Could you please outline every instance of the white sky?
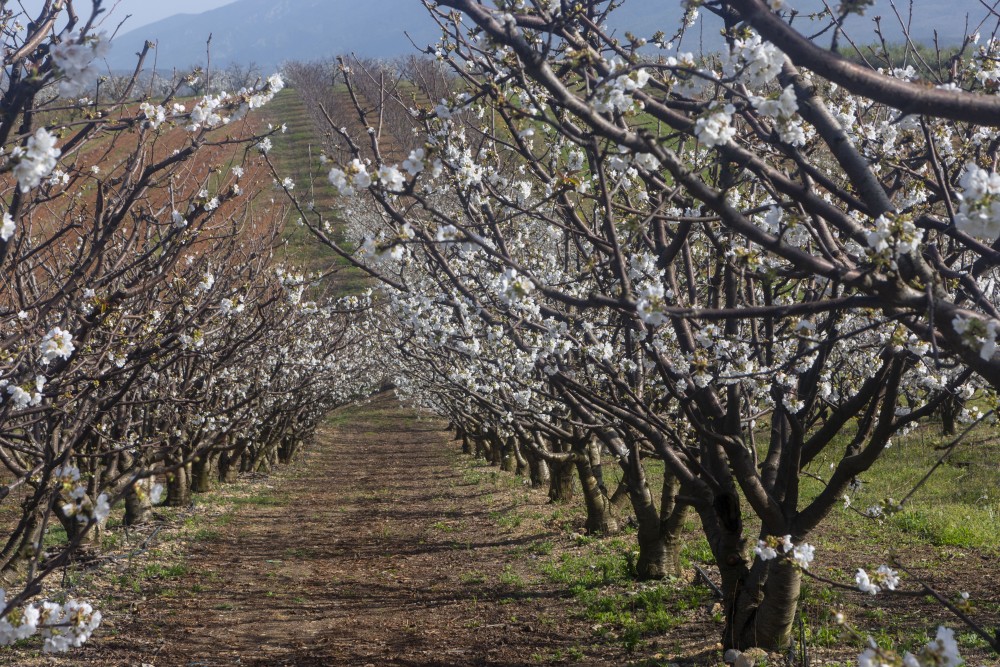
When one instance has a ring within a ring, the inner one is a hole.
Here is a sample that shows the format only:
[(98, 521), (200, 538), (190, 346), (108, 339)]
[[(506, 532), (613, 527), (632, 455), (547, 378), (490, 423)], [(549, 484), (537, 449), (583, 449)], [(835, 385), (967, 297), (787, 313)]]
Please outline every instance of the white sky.
[[(128, 15), (132, 15), (121, 29), (123, 33), (178, 13), (199, 13), (232, 3), (236, 0), (104, 0), (103, 6), (106, 11), (102, 16), (104, 22), (100, 28), (109, 33)], [(22, 4), (29, 13), (35, 12), (42, 4), (41, 0), (22, 0)], [(90, 1), (78, 1), (73, 4), (82, 18), (90, 9)], [(8, 8), (13, 8), (14, 3), (8, 2)]]

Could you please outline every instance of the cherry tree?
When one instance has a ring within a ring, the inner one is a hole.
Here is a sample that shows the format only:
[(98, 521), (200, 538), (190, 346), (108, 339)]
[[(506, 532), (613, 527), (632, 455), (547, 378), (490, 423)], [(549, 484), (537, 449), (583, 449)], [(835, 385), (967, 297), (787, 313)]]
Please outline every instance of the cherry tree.
[[(756, 1), (703, 3), (725, 19), (727, 47), (719, 58), (696, 58), (660, 32), (619, 42), (602, 30), (603, 3), (501, 2), (494, 8), (467, 0), (446, 0), (431, 8), (445, 34), (435, 51), (465, 83), (461, 89), (414, 111), (424, 124), (424, 143), (394, 163), (373, 123), (373, 110), (353, 96), (362, 134), (331, 125), (351, 154), (328, 174), (356, 228), (348, 245), (325, 234), (322, 215), (304, 216), (323, 241), (383, 280), (399, 322), (410, 393), (466, 427), (530, 443), (554, 437), (601, 442), (619, 464), (640, 523), (640, 553), (672, 552), (678, 520), (689, 507), (700, 517), (722, 579), (728, 646), (782, 647), (789, 641), (802, 574), (815, 557), (806, 539), (894, 438), (933, 414), (975, 398), (978, 405), (960, 412), (964, 422), (990, 419), (997, 386), (994, 224), (995, 100), (980, 93), (992, 84), (997, 41), (962, 49), (937, 89), (911, 82), (916, 70), (898, 67), (881, 74), (820, 51), (785, 23), (779, 9)], [(841, 433), (851, 436), (818, 497), (802, 497), (798, 478), (820, 454), (829, 454)], [(651, 454), (665, 462), (665, 493), (656, 507), (644, 482), (642, 458)], [(761, 534), (749, 536), (741, 518), (745, 506), (761, 519)]]
[[(367, 394), (373, 387), (381, 339), (370, 335), (373, 313), (367, 296), (332, 298), (321, 276), (304, 274), (276, 258), (287, 208), (259, 195), (273, 185), (263, 157), (282, 128), (260, 127), (253, 114), (284, 88), (280, 75), (255, 80), (232, 92), (211, 92), (190, 101), (177, 98), (183, 79), (157, 97), (133, 98), (146, 53), (140, 54), (134, 75), (110, 92), (102, 86), (93, 63), (106, 49), (106, 38), (95, 31), (103, 11), (100, 0), (89, 2), (47, 2), (32, 16), (5, 8), (0, 16), (4, 37), (3, 109), (0, 113), (0, 283), (0, 462), (4, 467), (0, 503), (11, 528), (0, 544), (0, 645), (41, 634), (46, 652), (81, 646), (100, 623), (101, 614), (88, 603), (51, 595), (45, 577), (65, 566), (79, 549), (100, 549), (97, 537), (120, 499), (125, 501), (125, 523), (143, 522), (152, 503), (188, 504), (191, 491), (205, 491), (211, 474), (226, 482), (239, 470), (256, 471), (290, 459), (329, 409)], [(47, 548), (42, 537), (55, 522), (65, 528), (67, 543)], [(371, 347), (365, 356), (355, 352), (361, 339)]]

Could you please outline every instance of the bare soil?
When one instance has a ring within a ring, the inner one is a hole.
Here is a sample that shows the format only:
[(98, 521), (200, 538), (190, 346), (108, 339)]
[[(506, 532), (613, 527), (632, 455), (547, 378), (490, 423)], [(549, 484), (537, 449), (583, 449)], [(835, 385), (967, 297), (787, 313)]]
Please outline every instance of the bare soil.
[[(464, 457), (443, 424), (400, 407), (391, 394), (381, 394), (368, 403), (336, 412), (297, 462), (270, 477), (231, 489), (178, 515), (155, 536), (132, 535), (131, 541), (155, 544), (137, 557), (105, 563), (88, 594), (105, 613), (106, 621), (87, 646), (60, 657), (40, 655), (34, 643), (0, 656), (0, 665), (188, 666), (453, 665), (721, 665), (717, 603), (703, 585), (692, 589), (690, 579), (654, 584), (596, 583), (583, 592), (629, 599), (660, 585), (667, 590), (668, 631), (642, 634), (634, 643), (615, 621), (586, 615), (580, 584), (620, 544), (632, 544), (633, 535), (597, 541), (574, 532), (584, 521), (579, 505), (550, 505), (543, 490), (528, 489), (524, 480)], [(877, 635), (888, 627), (909, 637), (933, 631), (938, 623), (959, 626), (940, 606), (912, 596), (874, 599), (850, 593), (832, 598), (810, 594), (802, 603), (810, 625), (844, 605), (861, 632)], [(998, 622), (999, 601), (994, 557), (955, 550), (962, 575), (937, 567), (947, 549), (908, 550), (907, 560), (943, 590), (969, 590), (980, 603), (976, 615), (989, 624)], [(826, 649), (809, 640), (811, 665), (855, 664), (860, 644), (842, 635)], [(881, 558), (866, 541), (841, 535), (847, 563)], [(996, 664), (980, 650), (965, 647), (971, 665)], [(788, 664), (783, 656), (771, 655), (767, 665)], [(124, 577), (109, 587), (114, 571)], [(73, 594), (88, 596), (85, 585)]]
[[(557, 533), (502, 534), (487, 530), (496, 515), (481, 484), (464, 483), (455, 467), (457, 446), (442, 446), (451, 439), (441, 423), (400, 409), (391, 395), (381, 395), (367, 405), (346, 410), (320, 431), (314, 445), (270, 490), (274, 502), (244, 505), (212, 541), (193, 543), (186, 562), (187, 573), (142, 603), (123, 598), (88, 645), (62, 658), (22, 656), (26, 664), (210, 666), (221, 665), (521, 665), (590, 643), (592, 634), (582, 622), (573, 622), (574, 601), (557, 587), (537, 582), (525, 587), (500, 582), (503, 565), (510, 563), (505, 580), (533, 577), (531, 564), (510, 559), (512, 550), (536, 540), (552, 539)], [(576, 664), (620, 663), (613, 648), (608, 655), (584, 656)]]

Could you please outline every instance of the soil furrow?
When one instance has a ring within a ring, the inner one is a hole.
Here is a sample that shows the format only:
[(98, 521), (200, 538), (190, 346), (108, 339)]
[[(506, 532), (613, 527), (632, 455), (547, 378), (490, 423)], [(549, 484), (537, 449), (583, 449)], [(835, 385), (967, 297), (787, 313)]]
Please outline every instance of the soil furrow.
[(508, 585), (500, 572), (531, 579), (534, 568), (515, 557), (530, 543), (555, 537), (547, 531), (513, 535), (488, 530), (497, 509), (482, 486), (463, 481), (454, 461), (458, 450), (440, 422), (424, 419), (398, 406), (394, 397), (385, 393), (367, 404), (344, 409), (321, 429), (313, 446), (277, 483), (263, 504), (242, 506), (212, 542), (196, 543), (188, 557), (186, 572), (167, 594), (146, 602), (126, 621), (112, 622), (113, 636), (101, 636), (73, 654), (74, 664), (215, 666), (220, 665), (514, 665), (536, 662), (528, 657), (586, 643), (586, 630), (570, 620), (572, 602), (544, 581)]

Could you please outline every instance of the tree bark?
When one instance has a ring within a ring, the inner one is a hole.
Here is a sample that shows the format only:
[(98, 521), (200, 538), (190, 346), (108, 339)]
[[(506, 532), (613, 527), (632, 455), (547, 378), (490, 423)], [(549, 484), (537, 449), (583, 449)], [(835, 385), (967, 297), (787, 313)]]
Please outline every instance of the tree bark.
[(572, 501), (574, 494), (574, 464), (570, 461), (554, 461), (551, 465), (549, 488), (548, 496), (551, 502), (558, 503), (567, 503)]
[(212, 469), (212, 455), (204, 454), (193, 461), (191, 467), (191, 489), (193, 493), (205, 493), (211, 490), (211, 481), (210, 476)]
[(155, 482), (153, 477), (140, 480), (126, 490), (125, 497), (125, 507), (124, 524), (129, 526), (143, 523), (149, 520), (152, 510), (152, 504), (149, 497), (149, 492)]
[(613, 508), (599, 473), (601, 468), (599, 443), (594, 439), (589, 439), (582, 454), (576, 457), (576, 465), (585, 501), (587, 512), (586, 530), (588, 534), (597, 534), (608, 535), (618, 532), (618, 525), (612, 513)]
[(192, 501), (191, 494), (191, 490), (190, 463), (179, 467), (167, 475), (167, 499), (166, 504), (174, 507), (178, 507), (190, 505)]

